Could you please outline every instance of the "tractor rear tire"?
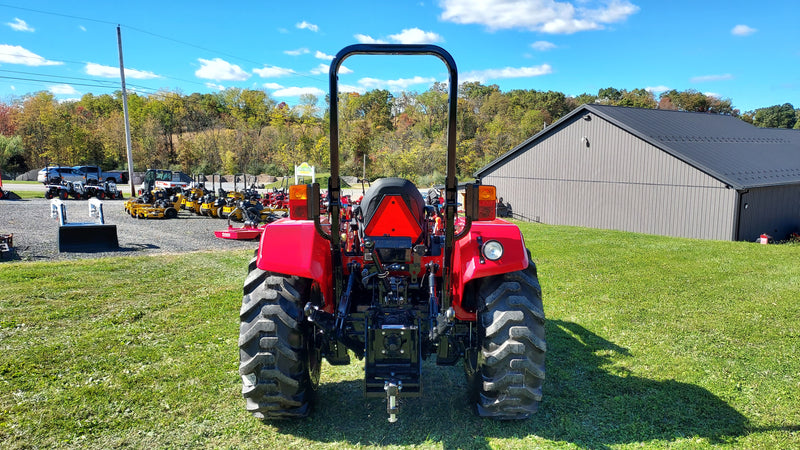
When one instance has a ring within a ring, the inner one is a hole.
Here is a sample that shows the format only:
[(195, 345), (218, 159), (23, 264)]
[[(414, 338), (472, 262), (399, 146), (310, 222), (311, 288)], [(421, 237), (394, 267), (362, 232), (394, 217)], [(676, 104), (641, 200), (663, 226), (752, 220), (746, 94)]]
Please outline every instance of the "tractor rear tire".
[(478, 295), (481, 307), (478, 313), (477, 322), (479, 347), (468, 350), (465, 359), (465, 367), (473, 401), (479, 416), (503, 420), (526, 419), (537, 410), (542, 397), (542, 386), (545, 376), (545, 355), (546, 351), (545, 320), (540, 288), (534, 263), (529, 261), (528, 269), (486, 278), (480, 282)]
[(319, 382), (321, 359), (319, 348), (314, 342), (314, 327), (304, 318), (303, 307), (309, 299), (310, 281), (306, 279), (272, 273), (258, 269), (254, 257), (250, 264), (250, 271), (245, 281), (242, 307), (240, 313), (240, 334), (239, 338), (240, 360), (239, 373), (243, 381), (242, 394), (246, 401), (246, 409), (259, 419), (305, 418), (310, 412)]

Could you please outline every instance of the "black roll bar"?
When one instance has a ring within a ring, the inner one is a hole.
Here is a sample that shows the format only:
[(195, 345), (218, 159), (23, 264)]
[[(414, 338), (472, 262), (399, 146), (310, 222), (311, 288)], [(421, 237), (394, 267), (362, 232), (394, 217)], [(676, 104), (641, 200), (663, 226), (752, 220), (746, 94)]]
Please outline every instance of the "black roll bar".
[(429, 55), (437, 57), (445, 64), (449, 73), (447, 144), (447, 160), (445, 192), (445, 265), (443, 269), (444, 283), (444, 292), (441, 305), (445, 311), (450, 305), (450, 273), (452, 265), (452, 254), (455, 238), (455, 219), (457, 208), (456, 153), (456, 123), (458, 79), (456, 63), (451, 55), (441, 47), (427, 44), (415, 45), (389, 44), (355, 44), (346, 47), (339, 51), (330, 64), (329, 75), (330, 109), (330, 155), (331, 171), (328, 190), (331, 218), (331, 234), (323, 237), (330, 240), (334, 255), (335, 278), (334, 282), (335, 296), (337, 300), (342, 280), (339, 254), (341, 245), (339, 231), (341, 187), (340, 183), (338, 103), (338, 71), (344, 60), (353, 55)]

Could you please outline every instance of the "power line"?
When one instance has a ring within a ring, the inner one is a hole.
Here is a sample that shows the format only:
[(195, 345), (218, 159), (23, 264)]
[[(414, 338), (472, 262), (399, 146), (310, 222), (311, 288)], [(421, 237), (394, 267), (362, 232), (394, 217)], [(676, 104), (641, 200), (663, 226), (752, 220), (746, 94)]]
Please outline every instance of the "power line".
[[(263, 65), (267, 67), (267, 64), (239, 56), (217, 50), (211, 49), (184, 41), (152, 32), (135, 27), (109, 21), (47, 11), (4, 4), (0, 3), (0, 7), (4, 7), (60, 17), (83, 20), (106, 24), (115, 25), (134, 31), (194, 48), (208, 52), (214, 53), (232, 58), (259, 66)], [(305, 74), (294, 72), (294, 75), (320, 82), (324, 82), (325, 80)], [(180, 81), (187, 81), (185, 80), (177, 80)]]
[(99, 83), (107, 83), (109, 84), (116, 83), (116, 81), (112, 81), (98, 80), (90, 78), (74, 77), (65, 76), (59, 75), (47, 75), (39, 73), (31, 72), (19, 71), (4, 69), (0, 69), (0, 72), (12, 73), (17, 74), (27, 75), (48, 77), (67, 80), (93, 81)]
[[(48, 80), (29, 78), (18, 77), (4, 76), (0, 75), (0, 79), (5, 79), (27, 81), (33, 82), (50, 83), (54, 83), (54, 80)], [(85, 83), (71, 82), (71, 85), (91, 87), (107, 88), (108, 89), (113, 88), (113, 86), (106, 85)]]
[(15, 9), (49, 15), (74, 19), (84, 20), (99, 23), (110, 24), (114, 25), (115, 23), (104, 20), (94, 19), (90, 18), (47, 11), (5, 4), (0, 4), (0, 6)]

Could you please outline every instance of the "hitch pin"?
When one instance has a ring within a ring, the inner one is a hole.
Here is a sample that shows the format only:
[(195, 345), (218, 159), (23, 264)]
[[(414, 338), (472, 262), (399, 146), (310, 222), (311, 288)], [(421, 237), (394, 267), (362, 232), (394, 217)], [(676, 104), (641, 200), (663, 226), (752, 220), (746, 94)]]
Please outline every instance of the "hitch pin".
[(385, 381), (384, 388), (387, 394), (387, 411), (389, 414), (388, 422), (393, 423), (397, 422), (397, 415), (399, 411), (399, 408), (397, 404), (397, 396), (402, 388), (402, 382), (398, 380), (396, 384), (394, 381)]

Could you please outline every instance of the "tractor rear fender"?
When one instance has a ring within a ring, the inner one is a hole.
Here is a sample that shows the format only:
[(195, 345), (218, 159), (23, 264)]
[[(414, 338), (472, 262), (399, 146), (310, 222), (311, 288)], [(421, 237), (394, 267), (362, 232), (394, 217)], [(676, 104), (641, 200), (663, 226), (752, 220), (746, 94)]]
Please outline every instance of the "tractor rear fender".
[[(475, 320), (475, 313), (466, 310), (462, 306), (465, 290), (469, 282), (477, 279), (526, 269), (528, 265), (528, 255), (523, 236), (517, 226), (502, 219), (496, 219), (489, 222), (472, 222), (471, 227), (467, 235), (455, 242), (453, 261), (453, 305), (457, 318), (461, 320)], [(500, 242), (503, 247), (503, 254), (496, 262), (482, 257), (480, 242), (485, 243), (492, 240)]]
[(265, 227), (262, 233), (258, 251), (257, 266), (260, 269), (281, 274), (311, 279), (318, 283), (324, 302), (323, 310), (333, 313), (334, 309), (331, 250), (329, 241), (325, 240), (316, 230), (313, 221), (301, 220), (293, 220), (286, 218), (274, 222)]

